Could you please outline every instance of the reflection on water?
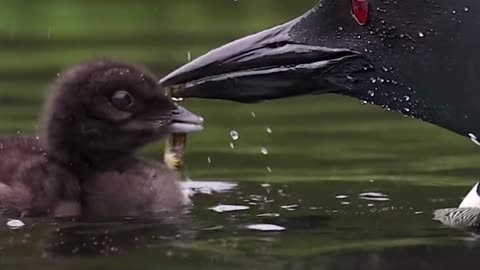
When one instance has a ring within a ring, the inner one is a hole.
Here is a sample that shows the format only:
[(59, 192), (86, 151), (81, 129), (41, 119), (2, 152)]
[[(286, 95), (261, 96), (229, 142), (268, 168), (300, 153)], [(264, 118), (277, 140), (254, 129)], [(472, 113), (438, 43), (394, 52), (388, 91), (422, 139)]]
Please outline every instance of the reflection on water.
[[(3, 265), (25, 270), (41, 262), (44, 269), (87, 269), (94, 266), (146, 269), (160, 265), (174, 269), (360, 269), (443, 269), (457, 265), (474, 266), (480, 263), (469, 258), (480, 255), (479, 242), (467, 232), (448, 229), (432, 219), (432, 211), (458, 202), (458, 196), (450, 194), (461, 194), (461, 188), (429, 187), (417, 187), (401, 184), (378, 184), (367, 181), (363, 183), (342, 182), (280, 184), (228, 183), (191, 182), (197, 191), (192, 198), (193, 207), (183, 216), (174, 218), (162, 217), (144, 219), (102, 220), (22, 220), (27, 224), (24, 228), (12, 231), (5, 227), (0, 233)], [(392, 200), (364, 200), (361, 195), (367, 194), (387, 195)], [(249, 206), (241, 211), (216, 211), (215, 207), (222, 206)], [(341, 203), (346, 199), (350, 201), (348, 205)], [(345, 195), (336, 195), (340, 191)]]

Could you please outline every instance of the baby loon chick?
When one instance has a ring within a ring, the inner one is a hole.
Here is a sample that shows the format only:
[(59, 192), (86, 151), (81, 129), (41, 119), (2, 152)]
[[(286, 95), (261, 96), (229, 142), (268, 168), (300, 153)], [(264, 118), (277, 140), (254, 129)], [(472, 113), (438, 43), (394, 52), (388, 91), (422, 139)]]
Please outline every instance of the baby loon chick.
[(201, 130), (203, 119), (178, 106), (158, 87), (156, 78), (146, 69), (106, 59), (99, 59), (80, 64), (67, 70), (55, 81), (44, 106), (39, 138), (7, 138), (0, 141), (4, 158), (0, 164), (0, 172), (2, 176), (0, 187), (0, 205), (4, 213), (8, 215), (93, 216), (136, 216), (180, 209), (185, 201), (174, 171), (168, 170), (163, 164), (139, 159), (134, 156), (134, 151), (140, 147), (160, 139), (173, 132), (186, 133)]

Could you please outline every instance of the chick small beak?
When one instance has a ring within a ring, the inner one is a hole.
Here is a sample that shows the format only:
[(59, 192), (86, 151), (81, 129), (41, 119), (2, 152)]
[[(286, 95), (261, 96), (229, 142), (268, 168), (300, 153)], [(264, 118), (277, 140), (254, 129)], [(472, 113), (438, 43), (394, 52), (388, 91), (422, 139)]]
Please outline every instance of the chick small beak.
[(201, 131), (203, 130), (203, 126), (204, 120), (203, 118), (189, 111), (183, 107), (178, 106), (176, 110), (172, 111), (172, 115), (171, 119), (170, 130), (171, 133), (184, 133), (184, 134)]

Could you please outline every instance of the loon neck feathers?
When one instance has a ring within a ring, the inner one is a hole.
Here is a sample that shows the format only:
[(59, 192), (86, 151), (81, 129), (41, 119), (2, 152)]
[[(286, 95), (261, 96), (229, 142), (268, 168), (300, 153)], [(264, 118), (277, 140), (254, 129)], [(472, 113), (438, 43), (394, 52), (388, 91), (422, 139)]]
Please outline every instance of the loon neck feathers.
[(480, 208), (480, 182), (478, 183), (477, 183), (467, 195), (462, 202), (459, 207), (460, 208)]

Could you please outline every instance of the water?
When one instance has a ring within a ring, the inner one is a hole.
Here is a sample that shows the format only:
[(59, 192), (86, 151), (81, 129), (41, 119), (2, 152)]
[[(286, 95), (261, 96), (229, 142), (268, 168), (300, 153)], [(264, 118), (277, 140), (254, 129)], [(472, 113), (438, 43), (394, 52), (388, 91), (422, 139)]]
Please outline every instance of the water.
[[(13, 231), (4, 229), (0, 234), (4, 240), (0, 245), (3, 267), (52, 269), (86, 269), (94, 266), (124, 269), (151, 269), (161, 266), (170, 269), (298, 269), (319, 269), (371, 269), (428, 269), (450, 267), (455, 261), (459, 265), (476, 265), (474, 261), (462, 261), (469, 256), (478, 256), (478, 243), (468, 233), (447, 228), (432, 220), (432, 211), (458, 203), (458, 194), (462, 193), (462, 188), (422, 187), (400, 184), (349, 183), (335, 181), (326, 183), (302, 182), (264, 186), (257, 183), (243, 183), (232, 189), (213, 194), (197, 193), (194, 197), (194, 206), (188, 214), (174, 218), (106, 220), (54, 221), (25, 220), (26, 228)], [(359, 197), (362, 193), (380, 191), (393, 199), (387, 202), (373, 202), (373, 207)], [(249, 205), (249, 210), (217, 212), (210, 207), (220, 205)], [(351, 205), (343, 205), (334, 197), (338, 190), (350, 194)], [(281, 206), (298, 205), (289, 209)]]
[[(184, 106), (206, 118), (205, 132), (189, 136), (187, 159), (184, 175), (197, 181), (188, 183), (194, 194), (190, 211), (181, 216), (134, 219), (86, 220), (54, 220), (20, 219), (26, 225), (13, 230), (7, 224), (10, 220), (0, 220), (0, 267), (7, 269), (329, 269), (448, 269), (465, 266), (478, 266), (479, 242), (471, 233), (447, 227), (432, 219), (435, 209), (456, 207), (480, 176), (480, 151), (470, 140), (441, 129), (370, 105), (362, 106), (355, 100), (338, 96), (314, 96), (249, 105), (217, 101), (187, 100)], [(49, 83), (64, 66), (98, 55), (107, 55), (148, 65), (160, 76), (187, 61), (186, 55), (197, 56), (209, 49), (240, 36), (287, 20), (312, 6), (317, 1), (213, 1), (209, 3), (185, 0), (174, 3), (163, 1), (120, 1), (113, 6), (99, 3), (94, 5), (79, 1), (72, 7), (61, 1), (52, 1), (38, 12), (35, 6), (26, 6), (19, 1), (7, 1), (1, 10), (0, 45), (0, 132), (4, 134), (32, 133), (37, 130), (41, 101)], [(141, 156), (162, 161), (164, 143), (160, 142), (140, 151)], [(95, 20), (82, 20), (80, 14), (101, 13), (102, 24)], [(241, 138), (230, 149), (230, 131), (239, 131)], [(242, 211), (213, 211), (217, 206), (238, 206)], [(185, 17), (195, 22), (185, 24)], [(269, 156), (261, 153), (264, 147)]]

